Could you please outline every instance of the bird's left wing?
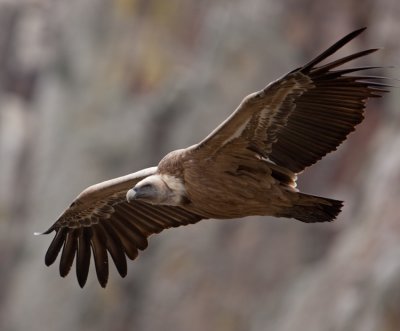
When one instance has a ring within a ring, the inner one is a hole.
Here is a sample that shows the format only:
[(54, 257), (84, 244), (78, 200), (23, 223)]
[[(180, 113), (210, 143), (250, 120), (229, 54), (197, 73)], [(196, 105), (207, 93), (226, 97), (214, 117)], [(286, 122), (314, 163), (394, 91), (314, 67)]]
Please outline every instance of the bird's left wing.
[(321, 66), (316, 66), (366, 29), (366, 28), (355, 31), (344, 37), (307, 64), (289, 73), (261, 90), (246, 97), (232, 115), (228, 118), (197, 146), (197, 150), (204, 150), (206, 155), (227, 154), (242, 157), (256, 154), (296, 173), (300, 172), (306, 167), (312, 165), (343, 142), (356, 125), (362, 122), (366, 99), (380, 96), (388, 85), (378, 82), (382, 77), (354, 75), (350, 73), (375, 67), (363, 67), (333, 70), (350, 61), (368, 55), (378, 49), (371, 49), (358, 52)]
[(49, 266), (54, 263), (58, 255), (62, 250), (59, 270), (62, 278), (68, 274), (76, 257), (76, 273), (81, 288), (86, 284), (92, 252), (98, 280), (102, 287), (106, 286), (109, 274), (108, 259), (108, 253), (114, 262), (119, 273), (123, 278), (127, 273), (127, 267), (126, 256), (132, 260), (136, 258), (139, 250), (144, 250), (148, 244), (147, 237), (154, 233), (158, 233), (165, 229), (198, 222), (202, 217), (178, 207), (170, 206), (156, 206), (137, 201), (129, 203), (126, 200), (126, 192), (142, 179), (155, 173), (158, 167), (152, 167), (129, 175), (117, 178), (94, 185), (83, 191), (74, 201), (71, 205), (44, 234), (48, 234), (55, 231), (55, 236), (48, 249), (45, 258), (45, 264)]

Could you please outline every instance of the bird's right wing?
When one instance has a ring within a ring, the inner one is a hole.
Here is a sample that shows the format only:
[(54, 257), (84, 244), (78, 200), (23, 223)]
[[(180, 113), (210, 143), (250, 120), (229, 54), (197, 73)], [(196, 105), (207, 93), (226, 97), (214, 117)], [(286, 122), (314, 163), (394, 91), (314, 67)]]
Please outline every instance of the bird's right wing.
[(117, 178), (94, 185), (84, 190), (74, 201), (71, 205), (60, 217), (44, 234), (48, 234), (55, 231), (55, 236), (50, 245), (45, 256), (45, 264), (49, 266), (54, 263), (61, 250), (62, 251), (59, 270), (62, 278), (68, 274), (76, 257), (76, 273), (81, 288), (86, 284), (92, 252), (98, 281), (105, 288), (108, 278), (109, 271), (108, 262), (108, 253), (113, 260), (119, 273), (123, 278), (127, 273), (127, 265), (126, 256), (132, 260), (136, 258), (139, 250), (144, 250), (148, 244), (147, 237), (154, 233), (158, 233), (165, 229), (198, 222), (202, 217), (178, 207), (170, 206), (152, 205), (137, 201), (128, 203), (126, 199), (127, 191), (144, 178), (156, 173), (157, 167), (152, 167), (129, 175)]
[(325, 155), (338, 147), (362, 120), (367, 98), (377, 97), (386, 91), (387, 85), (380, 82), (381, 77), (371, 76), (351, 75), (355, 72), (376, 67), (361, 67), (335, 70), (346, 62), (368, 55), (378, 49), (370, 49), (355, 53), (323, 65), (318, 65), (366, 29), (359, 29), (345, 36), (307, 64), (285, 75), (265, 88), (246, 97), (232, 115), (195, 147), (210, 157), (217, 155), (241, 158), (251, 157), (256, 154), (296, 173), (313, 164)]

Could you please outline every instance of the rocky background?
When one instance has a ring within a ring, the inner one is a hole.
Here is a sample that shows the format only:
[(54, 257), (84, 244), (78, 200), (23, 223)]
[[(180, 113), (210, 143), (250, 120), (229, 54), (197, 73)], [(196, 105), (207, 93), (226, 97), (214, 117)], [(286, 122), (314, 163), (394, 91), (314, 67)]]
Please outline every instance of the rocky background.
[(104, 290), (97, 283), (92, 268), (86, 288), (80, 289), (73, 273), (65, 279), (59, 278), (57, 266), (44, 267), (43, 256), (52, 236), (33, 236), (33, 232), (46, 230), (77, 194), (88, 185), (155, 165), (166, 152), (198, 142), (232, 111), (244, 96), (300, 65), (353, 29), (368, 26), (367, 32), (346, 48), (346, 53), (372, 47), (384, 47), (381, 51), (358, 63), (388, 67), (374, 73), (400, 79), (400, 2), (393, 0), (368, 1), (222, 0), (70, 0), (1, 0), (0, 5), (0, 329), (7, 331), (31, 330), (112, 330), (239, 331), (243, 330), (372, 331), (400, 331), (400, 88), (380, 100), (370, 102), (365, 120), (338, 151), (304, 173), (299, 181), (301, 190), (347, 201), (343, 211), (336, 223), (309, 225), (291, 220), (254, 217), (240, 220), (206, 221), (196, 225), (167, 231), (150, 239), (150, 245), (129, 268), (129, 275), (123, 280), (112, 270), (108, 287)]

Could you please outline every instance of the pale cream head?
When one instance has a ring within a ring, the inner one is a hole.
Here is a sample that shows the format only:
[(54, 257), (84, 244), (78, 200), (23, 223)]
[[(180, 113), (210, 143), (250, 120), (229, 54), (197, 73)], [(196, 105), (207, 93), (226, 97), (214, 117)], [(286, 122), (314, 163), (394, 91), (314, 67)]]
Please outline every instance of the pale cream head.
[(167, 205), (178, 206), (182, 204), (186, 197), (185, 187), (180, 179), (173, 176), (156, 174), (148, 177), (137, 183), (132, 189), (127, 192), (127, 201), (130, 202), (137, 200), (156, 205)]

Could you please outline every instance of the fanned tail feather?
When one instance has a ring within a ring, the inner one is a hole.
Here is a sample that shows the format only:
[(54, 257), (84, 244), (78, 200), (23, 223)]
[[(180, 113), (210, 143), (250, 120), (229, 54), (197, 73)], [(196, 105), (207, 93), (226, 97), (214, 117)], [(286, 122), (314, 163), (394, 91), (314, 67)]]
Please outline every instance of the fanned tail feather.
[(340, 212), (343, 205), (342, 201), (299, 193), (297, 193), (299, 198), (293, 206), (285, 209), (285, 211), (278, 216), (283, 217), (294, 218), (298, 220), (306, 223), (329, 222), (334, 221)]

